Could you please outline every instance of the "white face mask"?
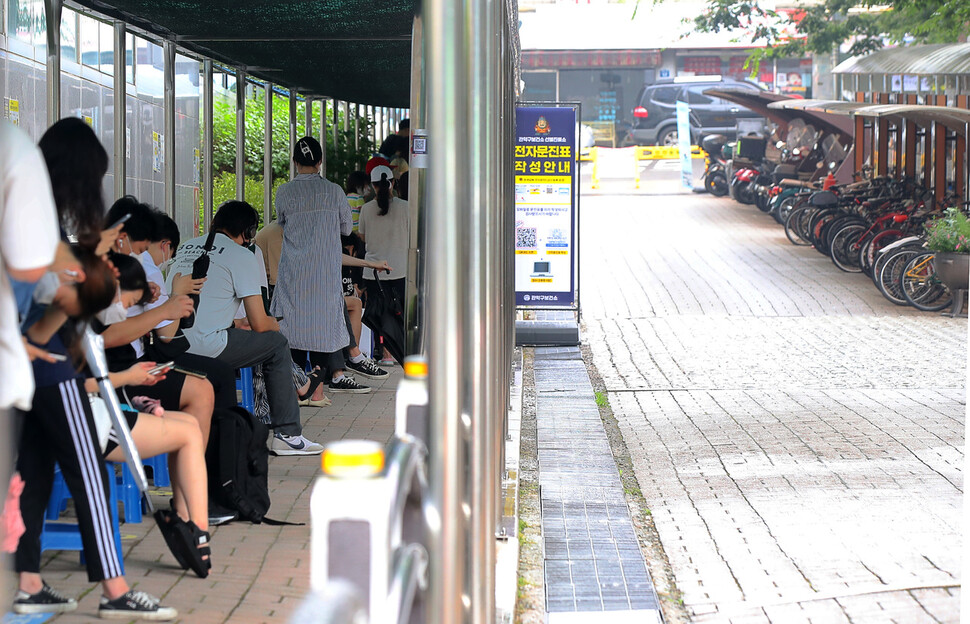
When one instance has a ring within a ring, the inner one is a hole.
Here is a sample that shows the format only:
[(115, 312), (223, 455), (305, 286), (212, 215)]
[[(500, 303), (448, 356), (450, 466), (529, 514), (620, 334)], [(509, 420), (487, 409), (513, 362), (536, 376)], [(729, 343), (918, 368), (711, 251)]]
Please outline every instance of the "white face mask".
[(40, 304), (50, 304), (53, 300), (56, 293), (61, 284), (58, 275), (52, 272), (47, 272), (36, 284), (33, 294), (34, 300)]
[(127, 319), (127, 310), (120, 300), (114, 302), (108, 307), (96, 314), (96, 318), (105, 326), (124, 321)]

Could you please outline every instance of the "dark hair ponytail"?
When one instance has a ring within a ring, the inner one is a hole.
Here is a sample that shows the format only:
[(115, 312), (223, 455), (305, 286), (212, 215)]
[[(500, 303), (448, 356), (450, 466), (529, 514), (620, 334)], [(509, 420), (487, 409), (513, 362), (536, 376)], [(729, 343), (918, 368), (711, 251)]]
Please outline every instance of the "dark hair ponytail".
[(390, 182), (387, 178), (386, 174), (382, 174), (380, 181), (374, 183), (377, 190), (376, 200), (379, 208), (379, 217), (388, 214), (390, 204), (391, 194), (390, 190), (391, 186)]

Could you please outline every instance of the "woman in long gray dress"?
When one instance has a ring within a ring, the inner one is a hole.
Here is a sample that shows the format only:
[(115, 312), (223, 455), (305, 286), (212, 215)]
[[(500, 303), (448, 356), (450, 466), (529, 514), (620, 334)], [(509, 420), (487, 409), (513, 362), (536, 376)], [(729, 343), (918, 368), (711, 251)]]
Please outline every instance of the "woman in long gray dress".
[(304, 137), (296, 143), (293, 157), (297, 171), (295, 178), (277, 189), (276, 206), (278, 222), (284, 231), (276, 286), (271, 306), (271, 314), (280, 318), (280, 330), (288, 339), (294, 361), (302, 367), (309, 358), (314, 369), (310, 376), (311, 387), (300, 399), (311, 400), (321, 398), (320, 384), (326, 379), (332, 392), (369, 393), (369, 388), (344, 375), (344, 357), (341, 349), (349, 345), (341, 278), (342, 249), (340, 236), (349, 234), (352, 228), (351, 211), (345, 195), (339, 186), (321, 177), (319, 173), (323, 155), (320, 143), (311, 137)]

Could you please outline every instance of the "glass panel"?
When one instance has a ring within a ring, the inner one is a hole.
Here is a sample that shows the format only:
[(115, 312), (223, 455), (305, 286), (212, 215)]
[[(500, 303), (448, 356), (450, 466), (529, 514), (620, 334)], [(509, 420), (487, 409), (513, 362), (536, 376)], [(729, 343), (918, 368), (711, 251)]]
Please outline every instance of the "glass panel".
[(136, 36), (135, 41), (136, 69), (136, 83), (137, 93), (162, 98), (164, 91), (164, 72), (163, 53), (161, 47), (147, 40)]
[(61, 59), (77, 63), (77, 13), (69, 9), (65, 8), (62, 13), (61, 34)]
[(99, 22), (100, 39), (99, 54), (99, 70), (108, 74), (113, 74), (114, 69), (113, 65), (114, 61), (114, 29), (112, 24)]
[(712, 104), (713, 102), (712, 98), (703, 94), (702, 91), (710, 86), (694, 86), (688, 88), (688, 104)]
[(35, 45), (46, 49), (46, 13), (43, 1), (31, 1), (30, 6), (31, 41)]
[(79, 15), (79, 39), (80, 59), (83, 64), (96, 67), (99, 63), (99, 24), (96, 20), (84, 15)]
[(135, 75), (134, 52), (135, 46), (134, 42), (135, 38), (131, 33), (126, 33), (126, 79), (128, 83), (133, 84), (135, 83)]
[(672, 86), (670, 87), (659, 87), (652, 90), (651, 99), (654, 101), (669, 104), (674, 104), (677, 100), (677, 98), (681, 89), (679, 86)]

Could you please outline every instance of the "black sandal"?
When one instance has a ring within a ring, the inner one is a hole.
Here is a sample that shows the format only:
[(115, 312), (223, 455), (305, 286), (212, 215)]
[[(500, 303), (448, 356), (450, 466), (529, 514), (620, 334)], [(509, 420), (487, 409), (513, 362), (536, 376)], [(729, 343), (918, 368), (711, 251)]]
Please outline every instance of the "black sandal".
[(180, 521), (174, 525), (179, 538), (179, 546), (188, 563), (188, 567), (192, 569), (199, 578), (206, 578), (211, 568), (211, 550), (209, 546), (210, 534), (206, 531), (202, 531), (193, 521)]
[(153, 514), (162, 536), (165, 540), (166, 544), (178, 563), (183, 570), (187, 569), (191, 566), (184, 556), (181, 548), (179, 544), (179, 537), (176, 531), (176, 526), (181, 520), (174, 510), (157, 509)]
[(206, 578), (211, 568), (211, 550), (209, 546), (210, 534), (200, 529), (191, 521), (183, 521), (174, 510), (156, 510), (154, 516), (169, 549), (183, 570), (191, 569), (201, 578)]

